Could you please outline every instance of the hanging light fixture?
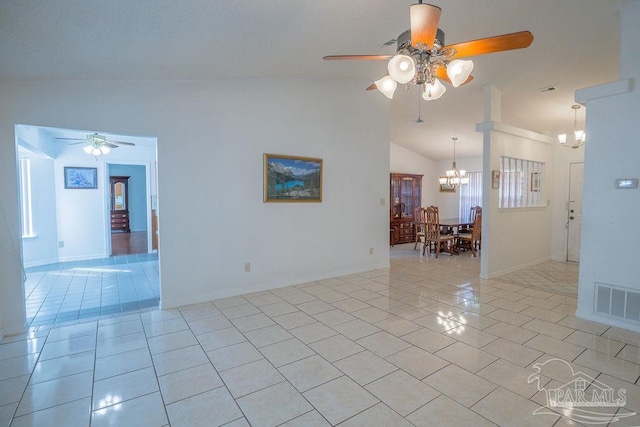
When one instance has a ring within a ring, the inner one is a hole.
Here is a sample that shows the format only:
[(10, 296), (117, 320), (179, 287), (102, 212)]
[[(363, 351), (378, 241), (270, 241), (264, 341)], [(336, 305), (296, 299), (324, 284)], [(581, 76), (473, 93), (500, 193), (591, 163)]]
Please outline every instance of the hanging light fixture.
[(456, 156), (455, 145), (458, 138), (454, 137), (452, 138), (454, 145), (454, 152), (452, 168), (445, 172), (446, 176), (440, 177), (438, 182), (442, 185), (445, 185), (449, 187), (456, 188), (460, 185), (466, 185), (469, 183), (469, 179), (466, 175), (466, 170), (462, 170), (457, 168), (456, 163)]
[(86, 140), (87, 144), (83, 147), (83, 151), (88, 154), (93, 155), (97, 161), (99, 156), (108, 154), (111, 150), (107, 143), (106, 137), (102, 135), (96, 133), (88, 135)]
[[(452, 86), (456, 88), (470, 80), (470, 75), (473, 69), (473, 62), (469, 60), (450, 60), (456, 53), (456, 49), (444, 48), (444, 32), (438, 28), (432, 39), (433, 43), (429, 46), (424, 43), (411, 44), (411, 30), (406, 31), (397, 38), (397, 54), (392, 57), (388, 64), (388, 75), (375, 82), (376, 87), (388, 98), (392, 98), (395, 91), (397, 84), (415, 85), (419, 87), (422, 93), (422, 97), (427, 101), (439, 99), (447, 89), (436, 76), (449, 80)], [(433, 19), (429, 15), (434, 14), (439, 18), (440, 8), (432, 5), (419, 4), (420, 10), (425, 11), (425, 15), (422, 19)], [(393, 81), (396, 85), (391, 85), (389, 80)], [(414, 10), (412, 5), (412, 14)]]
[(573, 140), (568, 140), (567, 134), (557, 134), (558, 141), (562, 146), (576, 149), (583, 145), (586, 140), (586, 135), (584, 130), (577, 130), (577, 112), (581, 107), (580, 105), (576, 104), (571, 107), (574, 111), (574, 130), (572, 138)]

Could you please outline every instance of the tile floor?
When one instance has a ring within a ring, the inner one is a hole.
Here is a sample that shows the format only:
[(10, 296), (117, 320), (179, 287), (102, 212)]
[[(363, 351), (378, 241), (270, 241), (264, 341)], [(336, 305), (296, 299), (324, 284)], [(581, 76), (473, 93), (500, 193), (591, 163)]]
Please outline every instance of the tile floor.
[[(581, 415), (558, 411), (533, 415), (547, 400), (543, 388), (556, 388), (573, 380), (570, 367), (555, 359), (563, 359), (586, 380), (586, 395), (592, 395), (602, 385), (626, 390), (626, 405), (606, 408), (607, 415), (640, 413), (640, 334), (575, 318), (576, 297), (500, 280), (479, 280), (479, 259), (467, 255), (426, 259), (400, 247), (393, 255), (391, 268), (292, 286), (163, 311), (155, 310), (51, 327), (33, 327), (26, 335), (7, 337), (0, 345), (0, 425), (105, 426), (248, 426), (471, 426), (553, 426), (580, 425), (560, 415)], [(614, 426), (640, 425), (640, 416), (632, 415), (610, 424)]]
[(160, 294), (158, 266), (158, 253), (118, 256), (93, 260), (57, 263), (24, 269), (26, 274), (25, 290), (27, 322), (30, 326), (35, 326), (91, 318), (107, 314), (112, 314), (152, 307), (158, 307)]

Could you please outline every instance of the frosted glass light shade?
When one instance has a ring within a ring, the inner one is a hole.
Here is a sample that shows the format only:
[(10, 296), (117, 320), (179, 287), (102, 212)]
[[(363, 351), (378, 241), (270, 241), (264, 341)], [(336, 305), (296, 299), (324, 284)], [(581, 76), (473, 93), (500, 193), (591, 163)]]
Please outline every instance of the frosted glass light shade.
[(473, 69), (474, 63), (470, 60), (452, 60), (447, 66), (447, 74), (452, 83), (453, 87), (457, 87), (464, 83), (467, 80)]
[(574, 133), (575, 137), (575, 141), (578, 142), (578, 141), (581, 142), (585, 140), (585, 132), (581, 130), (576, 130)]
[(439, 184), (443, 185), (447, 184), (448, 179), (446, 178), (448, 177), (441, 177), (443, 176), (439, 177)]
[(394, 80), (399, 83), (403, 84), (407, 83), (412, 80), (415, 74), (415, 65), (414, 61), (410, 56), (404, 55), (395, 55), (388, 63), (389, 76)]
[(100, 146), (99, 151), (104, 155), (108, 154), (111, 150), (110, 147), (103, 145), (104, 146)]
[(558, 134), (557, 136), (559, 144), (565, 144), (567, 139), (567, 134)]
[(83, 151), (88, 154), (92, 154), (93, 148), (93, 146), (91, 145), (87, 145), (83, 147)]
[(434, 79), (434, 84), (428, 84), (430, 83), (425, 84), (425, 90), (422, 96), (426, 101), (435, 100), (439, 99), (446, 91), (446, 87), (437, 79)]
[(388, 98), (390, 99), (392, 98), (397, 86), (397, 82), (387, 75), (375, 82), (377, 89), (382, 93)]

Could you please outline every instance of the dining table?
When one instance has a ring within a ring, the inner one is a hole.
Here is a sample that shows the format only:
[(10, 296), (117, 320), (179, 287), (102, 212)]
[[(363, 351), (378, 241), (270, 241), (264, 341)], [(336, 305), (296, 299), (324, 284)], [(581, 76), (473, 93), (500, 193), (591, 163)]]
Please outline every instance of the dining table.
[[(466, 218), (460, 217), (456, 217), (450, 218), (439, 219), (439, 224), (440, 229), (446, 228), (449, 231), (445, 234), (452, 234), (455, 236), (457, 235), (460, 228), (464, 226), (468, 226), (473, 224), (473, 222)], [(450, 252), (452, 254), (459, 254), (459, 251), (457, 250), (455, 242), (451, 245)]]

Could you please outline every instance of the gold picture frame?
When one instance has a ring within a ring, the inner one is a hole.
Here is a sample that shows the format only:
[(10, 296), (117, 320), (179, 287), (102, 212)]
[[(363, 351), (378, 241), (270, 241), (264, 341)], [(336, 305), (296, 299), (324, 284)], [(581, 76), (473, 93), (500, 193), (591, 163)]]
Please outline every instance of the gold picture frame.
[(323, 159), (308, 157), (265, 153), (263, 165), (263, 202), (313, 202), (317, 203), (322, 202)]
[[(439, 183), (439, 192), (444, 193), (456, 193), (456, 185), (445, 183), (446, 184)], [(442, 180), (442, 178), (446, 179), (448, 177), (440, 177)]]

